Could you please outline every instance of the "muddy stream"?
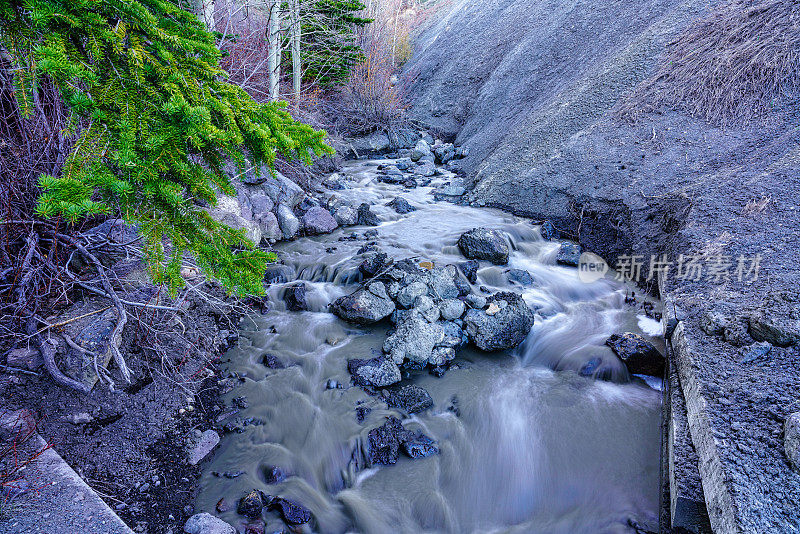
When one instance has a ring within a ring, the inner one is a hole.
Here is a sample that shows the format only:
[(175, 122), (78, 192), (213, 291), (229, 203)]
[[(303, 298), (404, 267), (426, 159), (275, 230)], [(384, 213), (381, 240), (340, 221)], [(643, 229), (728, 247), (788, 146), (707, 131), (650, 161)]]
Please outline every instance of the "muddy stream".
[[(227, 433), (203, 474), (196, 509), (213, 512), (243, 531), (245, 519), (236, 513), (236, 500), (254, 489), (294, 500), (312, 511), (313, 519), (300, 532), (353, 533), (612, 533), (635, 532), (632, 524), (657, 532), (661, 395), (658, 384), (630, 376), (604, 342), (612, 333), (637, 332), (663, 350), (658, 324), (624, 299), (631, 288), (609, 276), (592, 283), (582, 283), (575, 268), (556, 265), (559, 243), (544, 240), (532, 222), (500, 211), (434, 201), (433, 189), (454, 178), (446, 172), (426, 186), (410, 189), (377, 181), (377, 165), (385, 161), (357, 161), (342, 171), (350, 178), (347, 189), (335, 193), (356, 206), (367, 201), (382, 221), (375, 237), (363, 238), (369, 228), (357, 226), (276, 246), (279, 257), (307, 285), (308, 312), (287, 312), (282, 297), (289, 283), (270, 286), (271, 312), (245, 320), (240, 343), (226, 355), (225, 370), (243, 378), (225, 399), (246, 398), (230, 421), (238, 421), (238, 431)], [(462, 233), (476, 227), (498, 228), (508, 236), (512, 249), (508, 267), (482, 262), (474, 292), (516, 291), (535, 312), (534, 327), (522, 345), (511, 351), (487, 355), (466, 345), (442, 378), (415, 371), (409, 380), (429, 392), (435, 406), (409, 417), (351, 383), (346, 360), (377, 356), (391, 324), (363, 327), (347, 324), (328, 312), (327, 304), (359, 287), (357, 251), (370, 240), (396, 260), (408, 258), (444, 265), (465, 261), (455, 244)], [(369, 467), (363, 460), (369, 430), (381, 425), (390, 414), (435, 440), (440, 454), (416, 460), (401, 456), (396, 465)], [(418, 209), (402, 216), (384, 204), (399, 195)], [(289, 531), (278, 515), (265, 511), (266, 532)], [(531, 273), (532, 286), (509, 281), (508, 270), (514, 268)], [(262, 363), (268, 354), (286, 367), (274, 370)], [(214, 511), (221, 497), (233, 504), (227, 512)], [(357, 240), (343, 239), (355, 232)]]

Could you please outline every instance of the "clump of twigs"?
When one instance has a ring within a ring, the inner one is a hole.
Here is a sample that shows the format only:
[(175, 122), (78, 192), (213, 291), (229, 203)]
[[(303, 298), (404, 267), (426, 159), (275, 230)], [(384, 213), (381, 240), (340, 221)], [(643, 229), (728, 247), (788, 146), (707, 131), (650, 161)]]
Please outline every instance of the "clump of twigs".
[(642, 113), (665, 108), (676, 109), (717, 124), (741, 124), (765, 117), (770, 111), (777, 110), (800, 98), (800, 2), (796, 0), (733, 0), (713, 10), (710, 15), (691, 26), (669, 45), (660, 67), (654, 76), (642, 83), (620, 108), (622, 116), (634, 119)]

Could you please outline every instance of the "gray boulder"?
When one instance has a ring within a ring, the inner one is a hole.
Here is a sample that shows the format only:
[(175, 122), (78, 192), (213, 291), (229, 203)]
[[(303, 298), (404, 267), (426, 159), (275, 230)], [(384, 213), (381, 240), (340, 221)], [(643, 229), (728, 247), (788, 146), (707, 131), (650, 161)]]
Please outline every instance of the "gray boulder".
[(413, 169), (413, 174), (424, 177), (433, 177), (436, 173), (436, 168), (434, 163), (430, 162), (427, 162), (421, 165), (420, 165)]
[(377, 132), (367, 136), (350, 140), (349, 146), (354, 153), (355, 157), (360, 158), (386, 153), (391, 149), (391, 143), (388, 135), (382, 132)]
[(188, 461), (190, 465), (196, 465), (206, 457), (220, 442), (220, 437), (217, 432), (212, 429), (210, 429), (198, 434), (190, 443), (190, 447), (188, 453)]
[(269, 174), (265, 174), (268, 178), (256, 189), (264, 192), (271, 200), (276, 205), (283, 203), (292, 208), (302, 201), (305, 195), (303, 189), (291, 180), (277, 171), (275, 178), (269, 177)]
[(278, 241), (283, 237), (283, 233), (276, 215), (271, 212), (266, 212), (257, 219), (262, 231), (262, 238), (270, 242)]
[(784, 447), (786, 455), (790, 463), (795, 470), (800, 470), (800, 412), (793, 412), (786, 420), (784, 428)]
[(472, 343), (481, 350), (488, 351), (498, 351), (513, 348), (520, 344), (530, 332), (534, 322), (534, 315), (521, 297), (514, 293), (498, 293), (487, 298), (488, 308), (484, 310), (472, 309), (468, 311), (464, 317), (464, 327)]
[(439, 304), (442, 319), (446, 321), (454, 320), (460, 318), (465, 312), (465, 304), (462, 300), (456, 299), (448, 299), (443, 301)]
[(437, 267), (427, 272), (427, 282), (434, 297), (438, 299), (452, 299), (459, 296), (459, 290), (455, 281), (457, 277), (457, 271), (455, 266), (450, 265), (443, 267)]
[(352, 226), (358, 223), (358, 212), (353, 207), (349, 206), (341, 206), (336, 209), (334, 214), (334, 218), (340, 226)]
[(419, 161), (423, 158), (427, 156), (432, 156), (431, 148), (428, 142), (421, 138), (415, 145), (411, 153), (411, 160), (415, 162)]
[(401, 158), (396, 161), (395, 165), (398, 169), (403, 170), (407, 170), (411, 167), (413, 163), (411, 159), (409, 158)]
[(236, 534), (236, 530), (234, 527), (220, 519), (208, 513), (200, 513), (194, 515), (188, 519), (184, 526), (184, 532), (187, 534)]
[(332, 312), (345, 321), (363, 325), (375, 323), (391, 315), (395, 309), (395, 305), (386, 293), (385, 285), (380, 282), (374, 282), (367, 287), (358, 290), (351, 295), (338, 298), (332, 305)]
[(390, 407), (399, 408), (409, 414), (419, 413), (433, 407), (434, 403), (430, 395), (424, 388), (415, 385), (392, 386), (381, 392), (383, 398)]
[(435, 158), (437, 163), (441, 164), (445, 164), (454, 158), (456, 153), (454, 145), (450, 143), (445, 143), (434, 147), (434, 152)]
[(503, 265), (508, 263), (509, 253), (509, 247), (503, 235), (498, 231), (485, 228), (475, 228), (463, 234), (458, 241), (458, 246), (464, 256), (470, 259), (478, 259), (487, 260), (495, 264)]
[(400, 382), (402, 378), (399, 367), (391, 359), (384, 357), (369, 359), (354, 359), (348, 360), (348, 371), (352, 375), (354, 383), (361, 386), (385, 387)]
[(277, 209), (276, 214), (279, 225), (284, 239), (289, 240), (295, 238), (299, 232), (301, 224), (299, 219), (295, 215), (289, 206), (285, 204), (280, 204)]
[(405, 308), (409, 308), (414, 305), (414, 303), (418, 297), (427, 294), (428, 290), (428, 286), (424, 283), (420, 281), (415, 281), (403, 287), (398, 291), (396, 299), (399, 305)]
[(409, 367), (416, 368), (423, 368), (428, 364), (435, 346), (444, 339), (444, 331), (441, 325), (437, 323), (431, 323), (417, 314), (411, 312), (397, 327), (395, 333), (388, 337), (384, 343), (383, 349), (397, 365), (401, 365), (405, 361), (409, 361)]
[(334, 231), (339, 225), (335, 218), (331, 215), (329, 211), (321, 207), (317, 206), (309, 209), (303, 216), (302, 220), (304, 229), (307, 234), (313, 235), (326, 234)]

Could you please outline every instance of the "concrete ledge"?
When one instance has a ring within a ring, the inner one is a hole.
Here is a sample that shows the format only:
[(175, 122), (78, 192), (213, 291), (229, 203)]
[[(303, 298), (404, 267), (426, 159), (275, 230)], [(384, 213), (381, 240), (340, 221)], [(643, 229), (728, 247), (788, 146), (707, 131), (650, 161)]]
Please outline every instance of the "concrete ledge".
[(717, 439), (712, 431), (707, 411), (708, 402), (697, 372), (697, 365), (694, 359), (691, 343), (685, 331), (685, 323), (679, 322), (671, 338), (679, 380), (682, 387), (686, 402), (688, 427), (699, 459), (699, 470), (703, 482), (702, 486), (711, 525), (715, 533), (738, 534), (742, 532), (738, 516), (738, 512), (731, 488), (724, 472), (717, 447)]
[[(9, 504), (12, 519), (0, 522), (0, 533), (7, 534), (133, 534), (133, 532), (94, 491), (80, 477), (61, 457), (52, 447), (43, 452), (39, 458), (23, 469), (22, 474), (29, 490), (13, 498)], [(25, 458), (45, 448), (47, 443), (35, 432), (20, 447), (20, 457)]]

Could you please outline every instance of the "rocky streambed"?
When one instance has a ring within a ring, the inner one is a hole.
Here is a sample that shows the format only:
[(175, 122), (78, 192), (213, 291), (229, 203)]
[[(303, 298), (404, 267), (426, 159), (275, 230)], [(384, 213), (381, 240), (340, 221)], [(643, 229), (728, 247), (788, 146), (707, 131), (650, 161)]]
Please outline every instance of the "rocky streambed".
[[(661, 396), (657, 380), (637, 374), (661, 375), (663, 346), (658, 304), (633, 296), (634, 289), (608, 276), (587, 284), (579, 280), (577, 268), (578, 246), (558, 240), (557, 229), (498, 211), (463, 205), (460, 179), (439, 164), (459, 155), (455, 148), (422, 142), (399, 158), (352, 162), (324, 183), (329, 189), (320, 201), (294, 210), (308, 237), (276, 245), (280, 261), (267, 272), (271, 309), (247, 320), (238, 346), (227, 353), (226, 370), (238, 384), (226, 396), (229, 408), (216, 418), (224, 436), (202, 476), (196, 511), (212, 513), (244, 533), (295, 530), (311, 532), (641, 532), (658, 530)], [(196, 516), (187, 528), (200, 529), (212, 516)]]

